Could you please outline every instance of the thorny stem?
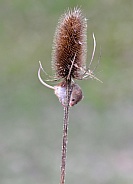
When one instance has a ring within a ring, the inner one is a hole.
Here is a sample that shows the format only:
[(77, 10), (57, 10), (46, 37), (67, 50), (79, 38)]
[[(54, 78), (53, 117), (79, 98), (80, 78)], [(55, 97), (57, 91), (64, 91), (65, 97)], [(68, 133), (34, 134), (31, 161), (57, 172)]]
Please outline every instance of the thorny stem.
[(66, 168), (66, 164), (67, 150), (68, 134), (68, 130), (69, 114), (69, 104), (71, 92), (71, 78), (70, 80), (66, 80), (67, 84), (66, 89), (66, 101), (67, 105), (64, 108), (64, 113), (63, 128), (63, 133), (62, 148), (62, 153), (61, 168), (61, 173), (60, 180), (60, 184), (65, 184), (65, 180)]

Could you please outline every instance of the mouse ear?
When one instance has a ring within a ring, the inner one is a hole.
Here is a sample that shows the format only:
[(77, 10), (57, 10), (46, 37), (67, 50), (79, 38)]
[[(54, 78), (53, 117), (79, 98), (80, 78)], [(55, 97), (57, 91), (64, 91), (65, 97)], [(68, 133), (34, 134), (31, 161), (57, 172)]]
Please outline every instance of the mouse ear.
[(40, 61), (39, 62), (39, 66), (40, 66), (38, 70), (38, 77), (41, 83), (45, 86), (51, 89), (56, 89), (52, 86), (51, 86), (42, 80), (41, 76), (40, 75), (41, 69), (44, 73), (44, 70)]

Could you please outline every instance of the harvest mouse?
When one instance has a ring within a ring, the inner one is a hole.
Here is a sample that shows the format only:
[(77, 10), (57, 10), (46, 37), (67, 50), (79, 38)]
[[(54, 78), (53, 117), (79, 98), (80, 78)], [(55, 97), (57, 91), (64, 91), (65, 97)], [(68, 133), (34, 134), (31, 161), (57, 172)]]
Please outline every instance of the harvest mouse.
[[(71, 107), (78, 103), (78, 102), (83, 98), (82, 91), (79, 85), (75, 83), (74, 82), (71, 86), (71, 93), (69, 105)], [(64, 81), (58, 84), (59, 85), (54, 86), (54, 90), (55, 94), (56, 95), (63, 106), (66, 106), (66, 82)]]
[[(65, 107), (67, 105), (66, 100), (66, 81), (64, 80), (58, 84), (54, 86), (50, 86), (50, 85), (43, 81), (40, 75), (40, 71), (43, 70), (41, 63), (39, 61), (40, 67), (38, 71), (38, 77), (41, 83), (45, 86), (51, 89), (53, 89), (55, 94), (58, 98), (61, 104)], [(73, 82), (71, 85), (71, 92), (69, 106), (71, 107), (78, 103), (83, 98), (82, 91), (79, 85)]]

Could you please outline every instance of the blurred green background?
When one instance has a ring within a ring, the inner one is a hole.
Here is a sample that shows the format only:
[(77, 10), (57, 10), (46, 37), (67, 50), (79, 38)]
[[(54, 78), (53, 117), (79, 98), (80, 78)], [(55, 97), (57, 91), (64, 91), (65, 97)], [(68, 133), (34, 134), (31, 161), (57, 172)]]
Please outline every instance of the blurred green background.
[(84, 92), (84, 99), (76, 106), (70, 109), (69, 133), (66, 183), (74, 183), (79, 184), (83, 183), (100, 184), (133, 184), (133, 79), (133, 64), (132, 60), (133, 56), (133, 0), (76, 0), (1, 0), (0, 3), (0, 184), (52, 184), (59, 183), (60, 173), (62, 134), (63, 114), (63, 110), (52, 90), (46, 88), (38, 81), (37, 72), (39, 66), (38, 61), (41, 61), (46, 71), (51, 75), (51, 55), (54, 32), (59, 18), (67, 8), (76, 6), (81, 7), (84, 15), (88, 20), (88, 28), (87, 32), (88, 42), (87, 64), (89, 64), (93, 46), (92, 34), (94, 31), (97, 42), (96, 52), (92, 68), (96, 66), (100, 52), (100, 46), (102, 49), (102, 56), (96, 72), (97, 77), (103, 81), (103, 84), (94, 80), (78, 81)]

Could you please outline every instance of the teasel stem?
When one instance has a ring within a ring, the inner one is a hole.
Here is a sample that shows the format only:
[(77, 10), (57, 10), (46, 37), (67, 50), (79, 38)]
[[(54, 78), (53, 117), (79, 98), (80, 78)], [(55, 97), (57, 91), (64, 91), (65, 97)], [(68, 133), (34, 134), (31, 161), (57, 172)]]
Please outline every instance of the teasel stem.
[(66, 89), (66, 106), (64, 108), (64, 112), (63, 127), (63, 131), (62, 146), (62, 154), (61, 165), (61, 169), (60, 184), (65, 184), (66, 167), (67, 151), (68, 134), (68, 130), (69, 118), (69, 107), (70, 109), (69, 105), (71, 92), (71, 77), (70, 79), (66, 79), (66, 84), (67, 82)]

